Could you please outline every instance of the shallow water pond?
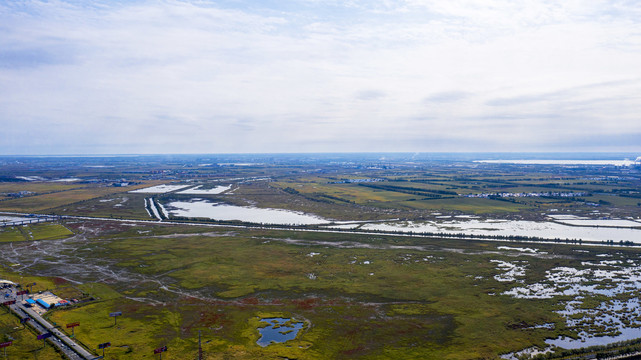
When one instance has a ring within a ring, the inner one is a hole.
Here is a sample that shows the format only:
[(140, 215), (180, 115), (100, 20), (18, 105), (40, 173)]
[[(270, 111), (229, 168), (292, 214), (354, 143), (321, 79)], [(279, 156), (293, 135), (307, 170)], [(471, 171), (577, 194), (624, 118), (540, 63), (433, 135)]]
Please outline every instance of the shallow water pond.
[[(554, 221), (543, 221), (539, 222), (520, 220), (501, 220), (493, 219), (489, 220), (475, 219), (467, 220), (461, 219), (446, 221), (398, 222), (392, 222), (362, 225), (361, 230), (403, 231), (456, 234), (492, 236), (496, 235), (505, 236), (528, 236), (551, 240), (556, 239), (578, 239), (596, 241), (630, 241), (636, 243), (641, 243), (641, 229), (637, 226), (630, 228), (630, 224), (641, 224), (628, 220), (611, 220), (608, 227), (603, 226), (605, 220), (598, 223), (592, 223), (596, 220), (589, 220), (582, 226), (574, 226)], [(624, 221), (627, 227), (612, 227), (620, 224)]]
[(218, 220), (238, 220), (246, 222), (284, 225), (291, 224), (295, 225), (316, 224), (328, 223), (330, 221), (313, 215), (281, 209), (261, 208), (240, 206), (216, 203), (200, 200), (192, 199), (192, 201), (175, 201), (168, 204), (165, 209), (165, 213), (174, 216), (202, 218), (208, 218)]
[[(561, 300), (565, 307), (556, 312), (564, 318), (568, 328), (575, 331), (577, 335), (576, 339), (563, 337), (545, 340), (549, 346), (548, 350), (556, 348), (573, 349), (606, 345), (618, 342), (641, 338), (641, 304), (639, 298), (641, 291), (641, 265), (638, 259), (621, 255), (620, 259), (583, 261), (580, 267), (558, 266), (546, 271), (545, 279), (535, 283), (525, 284), (504, 274), (499, 274), (500, 278), (511, 280), (515, 286), (501, 294), (524, 299), (545, 299), (572, 296), (573, 300)], [(509, 274), (512, 268), (508, 262), (495, 261), (497, 269)], [(505, 354), (502, 358), (509, 359), (531, 355), (526, 348), (524, 352)], [(591, 301), (586, 307), (585, 301)]]
[(257, 342), (257, 344), (263, 347), (267, 346), (273, 343), (280, 343), (295, 339), (298, 333), (303, 327), (304, 324), (301, 320), (300, 322), (290, 318), (265, 318), (260, 320), (261, 323), (267, 323), (266, 327), (257, 328), (261, 336)]

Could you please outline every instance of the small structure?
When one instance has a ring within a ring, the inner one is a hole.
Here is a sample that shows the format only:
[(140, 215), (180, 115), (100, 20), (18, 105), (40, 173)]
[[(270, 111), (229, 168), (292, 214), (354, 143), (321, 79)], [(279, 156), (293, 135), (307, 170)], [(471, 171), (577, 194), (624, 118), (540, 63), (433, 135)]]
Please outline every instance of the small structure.
[(42, 299), (37, 299), (36, 302), (38, 304), (41, 306), (46, 309), (48, 309), (52, 306), (50, 304), (46, 302)]
[(61, 306), (57, 305), (65, 300), (57, 296), (49, 291), (46, 291), (41, 293), (32, 295), (32, 299), (40, 306), (40, 310), (36, 310), (39, 308), (33, 308), (39, 313), (43, 313), (55, 306)]

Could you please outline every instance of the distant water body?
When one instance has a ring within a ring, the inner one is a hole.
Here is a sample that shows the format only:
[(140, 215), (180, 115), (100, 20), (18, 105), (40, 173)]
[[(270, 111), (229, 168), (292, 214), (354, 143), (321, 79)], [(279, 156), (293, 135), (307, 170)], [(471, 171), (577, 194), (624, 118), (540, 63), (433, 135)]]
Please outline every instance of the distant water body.
[(501, 160), (478, 160), (474, 161), (480, 163), (509, 164), (541, 165), (588, 165), (605, 166), (609, 165), (616, 166), (625, 166), (640, 165), (641, 163), (639, 158), (636, 160), (567, 160), (538, 159)]

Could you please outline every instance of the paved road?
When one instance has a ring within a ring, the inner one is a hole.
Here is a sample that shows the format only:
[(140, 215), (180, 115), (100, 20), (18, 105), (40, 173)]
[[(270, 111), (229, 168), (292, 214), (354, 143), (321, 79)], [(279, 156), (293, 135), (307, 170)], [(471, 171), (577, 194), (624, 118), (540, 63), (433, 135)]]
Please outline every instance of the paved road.
[(30, 317), (29, 325), (42, 334), (49, 332), (55, 334), (50, 338), (50, 342), (64, 353), (66, 357), (72, 360), (88, 360), (95, 359), (96, 355), (92, 354), (88, 351), (76, 343), (64, 333), (55, 327), (31, 309), (26, 307), (21, 304), (22, 296), (15, 296), (16, 291), (15, 287), (11, 287), (0, 290), (0, 295), (2, 302), (13, 300), (17, 303), (8, 307), (21, 318)]

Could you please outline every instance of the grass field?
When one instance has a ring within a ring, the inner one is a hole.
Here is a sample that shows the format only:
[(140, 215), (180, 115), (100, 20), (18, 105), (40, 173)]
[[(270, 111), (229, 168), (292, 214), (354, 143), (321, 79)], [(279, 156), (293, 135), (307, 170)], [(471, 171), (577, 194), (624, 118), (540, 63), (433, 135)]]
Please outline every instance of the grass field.
[[(338, 198), (357, 204), (389, 210), (401, 210), (403, 217), (415, 217), (414, 210), (431, 211), (448, 211), (478, 214), (516, 212), (534, 208), (523, 204), (488, 199), (470, 198), (460, 197), (456, 194), (476, 193), (471, 190), (457, 191), (455, 195), (438, 193), (454, 192), (451, 184), (447, 185), (442, 184), (414, 182), (377, 182), (372, 185), (363, 186), (358, 184), (336, 184), (328, 183), (328, 178), (315, 182), (299, 181), (279, 182), (270, 185), (282, 189), (289, 188), (294, 189), (304, 195), (321, 197), (329, 195), (323, 199), (331, 200)], [(389, 187), (395, 191), (369, 187), (370, 186)], [(435, 196), (433, 199), (427, 196)]]
[(481, 198), (448, 198), (446, 199), (439, 199), (420, 201), (414, 201), (405, 203), (406, 205), (416, 209), (432, 211), (447, 211), (445, 212), (456, 211), (468, 214), (500, 214), (516, 212), (531, 208), (526, 205), (510, 202)]
[(67, 206), (63, 206), (51, 209), (51, 212), (63, 215), (97, 217), (134, 219), (147, 220), (151, 219), (145, 209), (144, 199), (152, 195), (146, 194), (117, 193), (108, 195), (103, 197), (89, 200)]
[[(341, 205), (350, 204), (392, 212), (403, 218), (414, 218), (421, 212), (471, 213), (487, 216), (497, 216), (515, 214), (524, 217), (534, 219), (540, 211), (555, 209), (587, 213), (592, 212), (595, 208), (619, 216), (634, 216), (641, 205), (638, 188), (632, 177), (629, 181), (617, 179), (604, 181), (602, 177), (587, 178), (583, 175), (553, 176), (530, 170), (518, 175), (513, 171), (497, 170), (493, 171), (462, 169), (435, 169), (436, 174), (423, 173), (419, 171), (408, 171), (402, 175), (392, 176), (386, 171), (363, 172), (361, 176), (346, 175), (326, 176), (303, 176), (282, 178), (269, 184), (270, 187), (286, 191), (293, 197), (322, 201)], [(558, 198), (537, 197), (525, 198), (510, 198), (499, 200), (463, 197), (458, 195), (504, 193), (502, 192), (523, 193), (550, 192), (584, 192), (585, 196)], [(345, 183), (360, 179), (372, 179), (383, 180), (364, 183)]]
[[(7, 359), (36, 360), (57, 360), (62, 359), (62, 355), (58, 353), (52, 345), (48, 343), (43, 348), (43, 341), (36, 339), (37, 333), (29, 327), (20, 324), (20, 319), (13, 314), (5, 311), (4, 306), (0, 310), (0, 342), (12, 341), (13, 345), (6, 348)], [(5, 349), (0, 349), (0, 355), (4, 360)]]
[(21, 192), (29, 192), (28, 196), (57, 192), (66, 191), (87, 186), (82, 184), (70, 184), (51, 182), (28, 182), (6, 183), (0, 183), (0, 201), (11, 199), (13, 198), (7, 194), (13, 194)]
[(73, 235), (71, 231), (63, 225), (50, 223), (41, 223), (37, 224), (31, 224), (19, 226), (15, 226), (0, 228), (0, 242), (24, 241), (27, 240), (47, 240), (64, 238)]
[(23, 241), (27, 239), (26, 238), (22, 231), (21, 231), (19, 227), (15, 226), (7, 227), (9, 226), (0, 228), (0, 242), (1, 242)]
[[(195, 353), (197, 330), (202, 330), (206, 341), (205, 350), (209, 358), (274, 358), (283, 357), (305, 359), (336, 358), (418, 358), (451, 359), (493, 358), (498, 354), (542, 343), (545, 338), (571, 333), (553, 310), (556, 300), (522, 300), (488, 294), (504, 291), (509, 287), (492, 279), (498, 271), (490, 260), (511, 258), (491, 251), (495, 245), (439, 240), (426, 240), (334, 234), (304, 234), (273, 231), (209, 232), (205, 235), (183, 234), (180, 227), (144, 227), (145, 235), (134, 236), (134, 228), (124, 233), (114, 232), (86, 244), (95, 258), (106, 257), (117, 262), (112, 269), (163, 281), (167, 290), (144, 283), (112, 283), (118, 293), (105, 288), (85, 287), (83, 291), (102, 294), (95, 303), (51, 312), (50, 318), (57, 323), (82, 322), (76, 333), (79, 340), (93, 349), (100, 342), (111, 341), (114, 346), (106, 351), (113, 359), (152, 358), (152, 348), (167, 345), (166, 359), (180, 359), (186, 353)], [(293, 341), (264, 348), (257, 345), (257, 318), (272, 314), (309, 321), (309, 326)], [(539, 277), (560, 260), (542, 258), (531, 262), (531, 279)], [(510, 324), (534, 324), (555, 323), (556, 329), (536, 329), (525, 331)], [(397, 246), (424, 246), (429, 250), (389, 249), (390, 244)], [(108, 314), (114, 311), (124, 312), (116, 327)], [(370, 247), (329, 246), (347, 242), (366, 244)], [(451, 245), (464, 251), (450, 251)], [(82, 246), (75, 253), (85, 253)]]
[(48, 212), (46, 210), (57, 208), (63, 206), (82, 202), (115, 194), (125, 192), (148, 186), (146, 185), (137, 185), (126, 187), (92, 186), (82, 188), (55, 192), (2, 201), (0, 201), (0, 211), (29, 212)]
[[(49, 312), (48, 317), (57, 324), (81, 322), (76, 331), (77, 340), (94, 350), (98, 343), (109, 341), (113, 344), (106, 352), (112, 359), (153, 358), (153, 348), (167, 345), (169, 350), (162, 358), (181, 359), (187, 354), (196, 354), (198, 329), (202, 332), (206, 359), (240, 358), (363, 359), (411, 358), (422, 359), (495, 359), (497, 355), (536, 345), (543, 346), (546, 338), (576, 336), (578, 329), (569, 327), (557, 312), (572, 296), (527, 300), (498, 294), (510, 289), (514, 283), (498, 281), (494, 277), (502, 273), (495, 261), (527, 263), (527, 271), (521, 280), (526, 284), (545, 280), (548, 271), (559, 266), (581, 268), (603, 256), (639, 259), (638, 249), (581, 247), (583, 252), (576, 252), (571, 246), (537, 244), (539, 255), (498, 250), (502, 243), (368, 235), (309, 233), (260, 230), (218, 229), (152, 224), (118, 227), (117, 223), (68, 223), (71, 230), (85, 229), (86, 240), (78, 239), (61, 251), (55, 240), (40, 242), (41, 251), (74, 267), (74, 272), (66, 273), (65, 266), (38, 263), (29, 268), (39, 273), (75, 278), (75, 271), (102, 279), (100, 283), (71, 284), (60, 278), (41, 278), (3, 272), (0, 276), (21, 283), (37, 282), (36, 290), (49, 289), (64, 297), (91, 298), (95, 300)], [(257, 345), (259, 319), (274, 316), (297, 319), (307, 324), (294, 340), (264, 347)], [(581, 307), (597, 308), (606, 298), (585, 298)], [(108, 313), (123, 311), (115, 326)], [(24, 259), (29, 260), (29, 250), (25, 247)], [(553, 323), (553, 327), (534, 327)]]
[[(519, 286), (555, 287), (549, 273), (566, 267), (587, 273), (586, 286), (610, 291), (629, 273), (641, 272), (640, 250), (636, 248), (497, 242), (342, 233), (325, 233), (68, 219), (63, 226), (51, 223), (0, 229), (0, 277), (23, 283), (36, 283), (35, 291), (48, 289), (63, 297), (87, 301), (48, 312), (47, 317), (58, 325), (80, 321), (75, 338), (95, 352), (98, 343), (111, 342), (106, 359), (155, 359), (153, 348), (168, 346), (164, 359), (183, 359), (196, 357), (198, 330), (202, 333), (205, 359), (497, 359), (499, 355), (534, 346), (546, 347), (545, 340), (566, 336), (574, 338), (587, 329), (597, 334), (615, 334), (611, 327), (594, 325), (596, 318), (627, 314), (618, 302), (641, 297), (641, 290), (634, 288), (615, 296), (561, 293), (549, 298), (520, 299), (504, 293)], [(36, 194), (17, 199), (0, 194), (0, 210), (130, 219), (149, 219), (143, 200), (152, 196), (161, 203), (198, 198), (238, 205), (295, 210), (337, 220), (433, 219), (441, 215), (478, 214), (480, 218), (540, 220), (552, 213), (587, 215), (593, 217), (639, 217), (639, 180), (619, 169), (593, 169), (481, 166), (477, 164), (372, 164), (272, 165), (266, 163), (247, 167), (210, 166), (210, 160), (186, 164), (174, 159), (148, 166), (141, 160), (129, 161), (125, 172), (117, 167), (82, 169), (103, 177), (102, 183), (127, 177), (146, 184), (130, 188), (54, 183), (1, 183), (0, 192), (32, 191)], [(262, 319), (272, 317), (290, 318), (305, 325), (293, 341), (261, 347), (257, 342)], [(169, 182), (168, 178), (209, 187), (233, 184), (231, 192), (217, 195), (131, 194), (128, 190)], [(590, 194), (571, 198), (538, 197), (501, 199), (469, 198), (458, 195), (509, 192), (541, 192), (582, 191)], [(591, 313), (573, 315), (574, 324), (558, 312), (571, 302)], [(511, 267), (524, 269), (511, 280), (505, 278)], [(11, 331), (11, 318), (0, 318), (2, 328)], [(123, 311), (116, 324), (108, 314)], [(13, 350), (28, 353), (31, 345), (25, 340), (23, 348)], [(641, 323), (641, 313), (625, 319)], [(612, 272), (612, 281), (602, 273)]]

